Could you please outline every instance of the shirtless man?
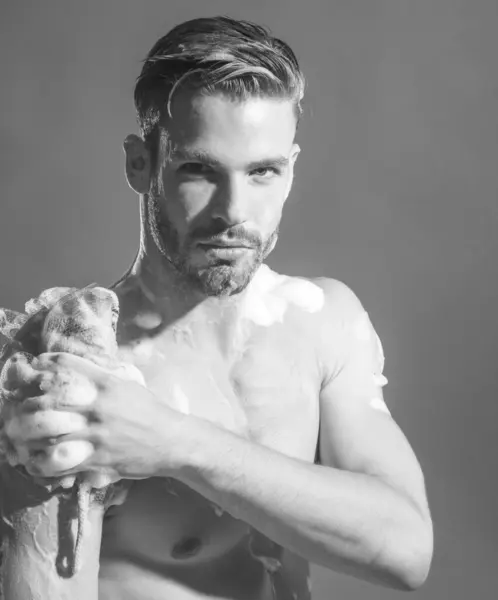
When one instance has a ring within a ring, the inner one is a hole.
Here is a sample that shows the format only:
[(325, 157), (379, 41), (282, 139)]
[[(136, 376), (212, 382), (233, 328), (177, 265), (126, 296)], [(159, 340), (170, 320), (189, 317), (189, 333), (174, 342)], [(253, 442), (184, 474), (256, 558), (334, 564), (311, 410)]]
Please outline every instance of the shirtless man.
[[(110, 494), (103, 508), (96, 502), (90, 514), (92, 539), (85, 550), (85, 574), (72, 598), (96, 599), (105, 600), (197, 600), (208, 598), (243, 600), (303, 600), (311, 597), (308, 561), (376, 583), (403, 590), (417, 589), (427, 578), (432, 552), (432, 527), (421, 469), (409, 445), (383, 402), (382, 346), (361, 303), (350, 289), (336, 280), (292, 278), (275, 273), (263, 263), (276, 243), (283, 206), (289, 193), (299, 149), (294, 140), (305, 83), (291, 48), (256, 25), (224, 18), (208, 18), (180, 24), (154, 45), (144, 64), (134, 95), (142, 136), (129, 135), (124, 142), (127, 181), (140, 198), (141, 234), (138, 258), (114, 288), (122, 307), (117, 332), (121, 357), (140, 367), (148, 387), (122, 379), (82, 357), (48, 352), (33, 363), (33, 376), (45, 381), (35, 409), (77, 412), (79, 430), (56, 440), (49, 421), (23, 442), (38, 450), (26, 468), (33, 476), (54, 476), (50, 461), (58, 442), (76, 438), (90, 443), (91, 454), (79, 470), (110, 469), (126, 481), (122, 494)], [(69, 400), (78, 376), (94, 387), (96, 398), (89, 407), (76, 410)], [(31, 431), (30, 420), (41, 417), (19, 403), (18, 419)]]

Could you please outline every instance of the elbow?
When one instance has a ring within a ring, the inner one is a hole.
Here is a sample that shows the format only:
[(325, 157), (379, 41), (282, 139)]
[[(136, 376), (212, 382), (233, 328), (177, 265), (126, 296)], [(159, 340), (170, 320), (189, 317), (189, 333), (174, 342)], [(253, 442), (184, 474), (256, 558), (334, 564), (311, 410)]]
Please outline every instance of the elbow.
[(429, 575), (433, 554), (433, 532), (432, 525), (430, 521), (418, 521), (418, 526), (405, 533), (401, 536), (397, 536), (396, 542), (383, 563), (385, 571), (389, 573), (390, 582), (392, 587), (400, 591), (416, 591), (425, 583)]
[(426, 549), (423, 553), (419, 553), (416, 557), (412, 557), (410, 561), (404, 564), (402, 568), (397, 570), (396, 577), (396, 589), (403, 591), (417, 591), (426, 581), (429, 574), (432, 557), (432, 552)]

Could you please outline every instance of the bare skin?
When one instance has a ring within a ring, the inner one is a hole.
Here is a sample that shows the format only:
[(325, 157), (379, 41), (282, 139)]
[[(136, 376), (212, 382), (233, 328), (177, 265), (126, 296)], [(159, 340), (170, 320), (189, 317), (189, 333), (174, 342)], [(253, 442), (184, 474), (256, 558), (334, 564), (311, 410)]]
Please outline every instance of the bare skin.
[[(120, 358), (135, 364), (143, 373), (147, 387), (123, 383), (106, 370), (70, 355), (46, 354), (33, 367), (36, 374), (51, 374), (38, 408), (74, 412), (87, 418), (81, 430), (61, 439), (88, 439), (95, 451), (79, 470), (111, 469), (129, 482), (106, 503), (100, 558), (99, 596), (102, 600), (225, 598), (259, 600), (298, 600), (309, 597), (308, 561), (401, 590), (417, 588), (426, 578), (432, 554), (432, 529), (421, 470), (410, 447), (383, 402), (382, 351), (370, 321), (355, 295), (342, 283), (324, 278), (313, 282), (281, 276), (260, 265), (276, 241), (275, 233), (291, 184), (298, 147), (294, 144), (295, 124), (291, 103), (261, 98), (236, 103), (225, 97), (192, 95), (174, 102), (168, 130), (173, 151), (168, 159), (160, 152), (155, 165), (145, 144), (134, 135), (126, 139), (127, 175), (131, 187), (141, 196), (142, 232), (140, 253), (128, 274), (113, 287), (121, 304), (118, 338)], [(71, 373), (84, 374), (97, 390), (95, 404), (81, 411), (71, 405)], [(25, 465), (34, 476), (58, 476), (48, 454)], [(100, 538), (101, 504), (89, 512), (95, 523), (91, 549)], [(50, 424), (24, 443), (40, 447), (51, 434)], [(90, 548), (85, 566), (90, 587), (97, 577)], [(18, 419), (27, 425), (33, 416), (20, 408)], [(243, 248), (227, 248), (236, 241)], [(321, 464), (314, 464), (318, 450)]]
[[(265, 268), (256, 280), (269, 279), (277, 289), (266, 292), (270, 297), (261, 299), (270, 306), (272, 297), (285, 301), (287, 327), (281, 332), (281, 324), (261, 325), (250, 319), (250, 315), (237, 315), (237, 322), (209, 324), (207, 320), (185, 316), (170, 323), (163, 322), (161, 334), (151, 340), (149, 331), (134, 324), (133, 313), (142, 314), (149, 302), (138, 289), (128, 291), (126, 282), (114, 289), (125, 292), (121, 299), (129, 325), (122, 324), (119, 334), (122, 358), (135, 363), (145, 375), (147, 386), (160, 399), (188, 413), (211, 421), (244, 438), (307, 462), (314, 462), (318, 430), (318, 393), (320, 381), (312, 360), (305, 358), (313, 342), (303, 340), (303, 316), (313, 326), (312, 313), (288, 301), (277, 288), (290, 280), (278, 277)], [(132, 483), (124, 504), (109, 509), (104, 520), (99, 592), (103, 599), (129, 597), (160, 598), (196, 598), (206, 596), (224, 598), (273, 598), (273, 587), (278, 598), (309, 598), (308, 562), (274, 543), (179, 481), (172, 478), (156, 478)], [(282, 565), (274, 577), (264, 566), (266, 556)], [(305, 285), (312, 311), (314, 298)]]

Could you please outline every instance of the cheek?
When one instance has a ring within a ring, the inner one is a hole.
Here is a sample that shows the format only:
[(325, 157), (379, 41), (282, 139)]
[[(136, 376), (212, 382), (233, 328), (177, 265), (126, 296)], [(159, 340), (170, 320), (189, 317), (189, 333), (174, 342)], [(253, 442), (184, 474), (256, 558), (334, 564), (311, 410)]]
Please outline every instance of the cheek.
[(216, 186), (206, 181), (203, 180), (195, 182), (185, 182), (178, 185), (177, 192), (177, 198), (184, 208), (186, 213), (190, 217), (194, 217), (204, 210), (210, 203), (216, 191)]
[(204, 180), (194, 181), (180, 181), (171, 180), (165, 181), (164, 190), (164, 198), (166, 199), (167, 205), (171, 207), (171, 211), (177, 216), (183, 218), (185, 221), (190, 222), (209, 205), (215, 191), (215, 186), (209, 182)]
[(262, 228), (267, 229), (272, 232), (281, 220), (282, 212), (285, 201), (285, 186), (280, 183), (278, 185), (270, 186), (263, 190), (254, 204), (254, 219)]

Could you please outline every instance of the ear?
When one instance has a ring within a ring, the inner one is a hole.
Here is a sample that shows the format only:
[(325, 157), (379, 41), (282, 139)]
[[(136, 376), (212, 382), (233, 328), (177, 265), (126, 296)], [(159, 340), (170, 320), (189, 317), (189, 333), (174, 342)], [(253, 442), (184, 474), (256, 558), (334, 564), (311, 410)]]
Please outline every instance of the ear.
[(294, 175), (294, 169), (295, 163), (299, 154), (301, 150), (298, 144), (294, 144), (292, 148), (290, 157), (289, 162), (289, 178), (287, 184), (285, 195), (285, 199), (287, 199), (292, 187)]
[(125, 171), (128, 184), (137, 194), (142, 195), (147, 194), (150, 188), (151, 168), (151, 161), (150, 152), (143, 139), (136, 135), (130, 133), (123, 142), (123, 147), (126, 157)]

